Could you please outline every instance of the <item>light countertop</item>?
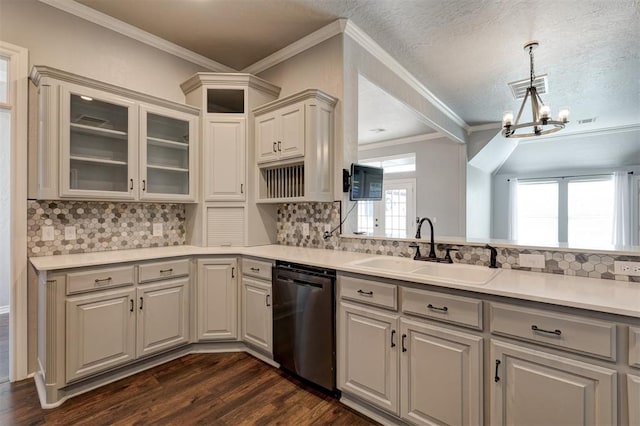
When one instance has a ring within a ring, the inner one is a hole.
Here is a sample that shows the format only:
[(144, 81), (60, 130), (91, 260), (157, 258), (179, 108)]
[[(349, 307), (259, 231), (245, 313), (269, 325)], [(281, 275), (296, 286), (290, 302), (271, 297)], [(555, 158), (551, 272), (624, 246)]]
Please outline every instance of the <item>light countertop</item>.
[[(352, 252), (277, 245), (252, 247), (212, 247), (178, 246), (97, 252), (78, 254), (38, 257), (30, 258), (31, 263), (38, 271), (51, 271), (124, 262), (134, 262), (180, 256), (235, 255), (252, 256), (266, 259), (281, 260), (342, 271), (426, 284), (475, 292), (559, 305), (640, 318), (640, 283), (577, 277), (571, 276), (504, 269), (486, 284), (478, 285), (455, 283), (392, 271), (366, 268), (350, 264), (355, 261), (378, 257), (388, 259), (388, 257)], [(415, 262), (408, 258), (406, 262)]]

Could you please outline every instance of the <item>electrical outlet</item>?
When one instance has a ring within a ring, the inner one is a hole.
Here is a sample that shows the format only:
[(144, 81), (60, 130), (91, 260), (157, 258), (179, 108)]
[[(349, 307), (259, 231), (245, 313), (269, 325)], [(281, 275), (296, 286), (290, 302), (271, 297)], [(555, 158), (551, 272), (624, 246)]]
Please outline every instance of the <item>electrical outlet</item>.
[(163, 224), (161, 223), (153, 223), (153, 236), (156, 237), (161, 237), (163, 234)]
[(42, 241), (53, 241), (54, 239), (54, 227), (52, 226), (44, 226), (40, 229), (42, 230), (42, 235), (41, 237)]
[(640, 276), (640, 262), (624, 261), (614, 261), (614, 274), (619, 275), (636, 276)]
[(309, 238), (310, 236), (310, 228), (309, 223), (303, 223), (302, 228), (303, 228), (302, 231), (304, 237)]
[(75, 240), (77, 239), (76, 230), (75, 226), (66, 226), (65, 229), (65, 240)]
[(545, 263), (545, 259), (544, 255), (528, 254), (519, 254), (519, 265), (522, 267), (527, 267), (544, 269), (546, 265)]

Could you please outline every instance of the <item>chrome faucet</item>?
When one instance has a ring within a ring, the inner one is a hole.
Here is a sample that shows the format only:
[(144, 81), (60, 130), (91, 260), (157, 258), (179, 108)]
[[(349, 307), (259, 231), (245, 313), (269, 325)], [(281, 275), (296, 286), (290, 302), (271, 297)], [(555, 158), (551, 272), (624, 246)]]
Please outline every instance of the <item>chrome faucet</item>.
[(437, 260), (437, 257), (435, 252), (434, 237), (434, 229), (432, 221), (427, 217), (421, 219), (417, 218), (417, 231), (415, 236), (416, 240), (421, 238), (421, 227), (426, 220), (430, 226), (430, 249), (427, 258)]

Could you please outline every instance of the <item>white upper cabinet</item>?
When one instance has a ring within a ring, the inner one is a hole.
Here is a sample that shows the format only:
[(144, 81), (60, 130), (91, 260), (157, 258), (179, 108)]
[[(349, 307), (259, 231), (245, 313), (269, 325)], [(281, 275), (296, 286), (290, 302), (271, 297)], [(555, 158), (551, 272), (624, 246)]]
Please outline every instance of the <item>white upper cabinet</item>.
[(36, 87), (32, 87), (32, 101), (38, 100), (37, 118), (32, 116), (37, 125), (31, 126), (29, 141), (29, 197), (37, 199), (92, 199), (185, 202), (195, 201), (197, 173), (194, 160), (197, 153), (197, 131), (198, 109), (164, 100), (50, 68), (37, 66), (33, 68), (30, 78)]
[(245, 200), (245, 177), (246, 173), (245, 144), (246, 138), (245, 134), (246, 118), (233, 118), (215, 117), (206, 120), (204, 132), (205, 136), (203, 153), (207, 163), (203, 170), (205, 179), (204, 186), (204, 201), (241, 201)]
[(303, 157), (305, 152), (305, 118), (304, 103), (298, 103), (283, 108), (256, 119), (256, 143), (258, 151), (257, 163), (262, 163), (292, 158)]

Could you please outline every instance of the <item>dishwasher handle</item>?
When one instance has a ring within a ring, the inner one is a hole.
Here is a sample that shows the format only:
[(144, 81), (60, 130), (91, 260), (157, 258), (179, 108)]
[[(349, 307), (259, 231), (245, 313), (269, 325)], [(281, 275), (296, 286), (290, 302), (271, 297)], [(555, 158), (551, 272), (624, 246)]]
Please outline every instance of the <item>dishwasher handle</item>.
[(275, 278), (276, 280), (291, 283), (304, 285), (311, 284), (315, 284), (316, 287), (321, 287), (332, 282), (332, 278), (328, 277), (315, 275), (288, 269), (282, 269), (276, 268)]
[(287, 279), (279, 278), (278, 281), (296, 285), (300, 286), (313, 287), (322, 289), (324, 285), (317, 283), (313, 283), (305, 280), (291, 279)]

